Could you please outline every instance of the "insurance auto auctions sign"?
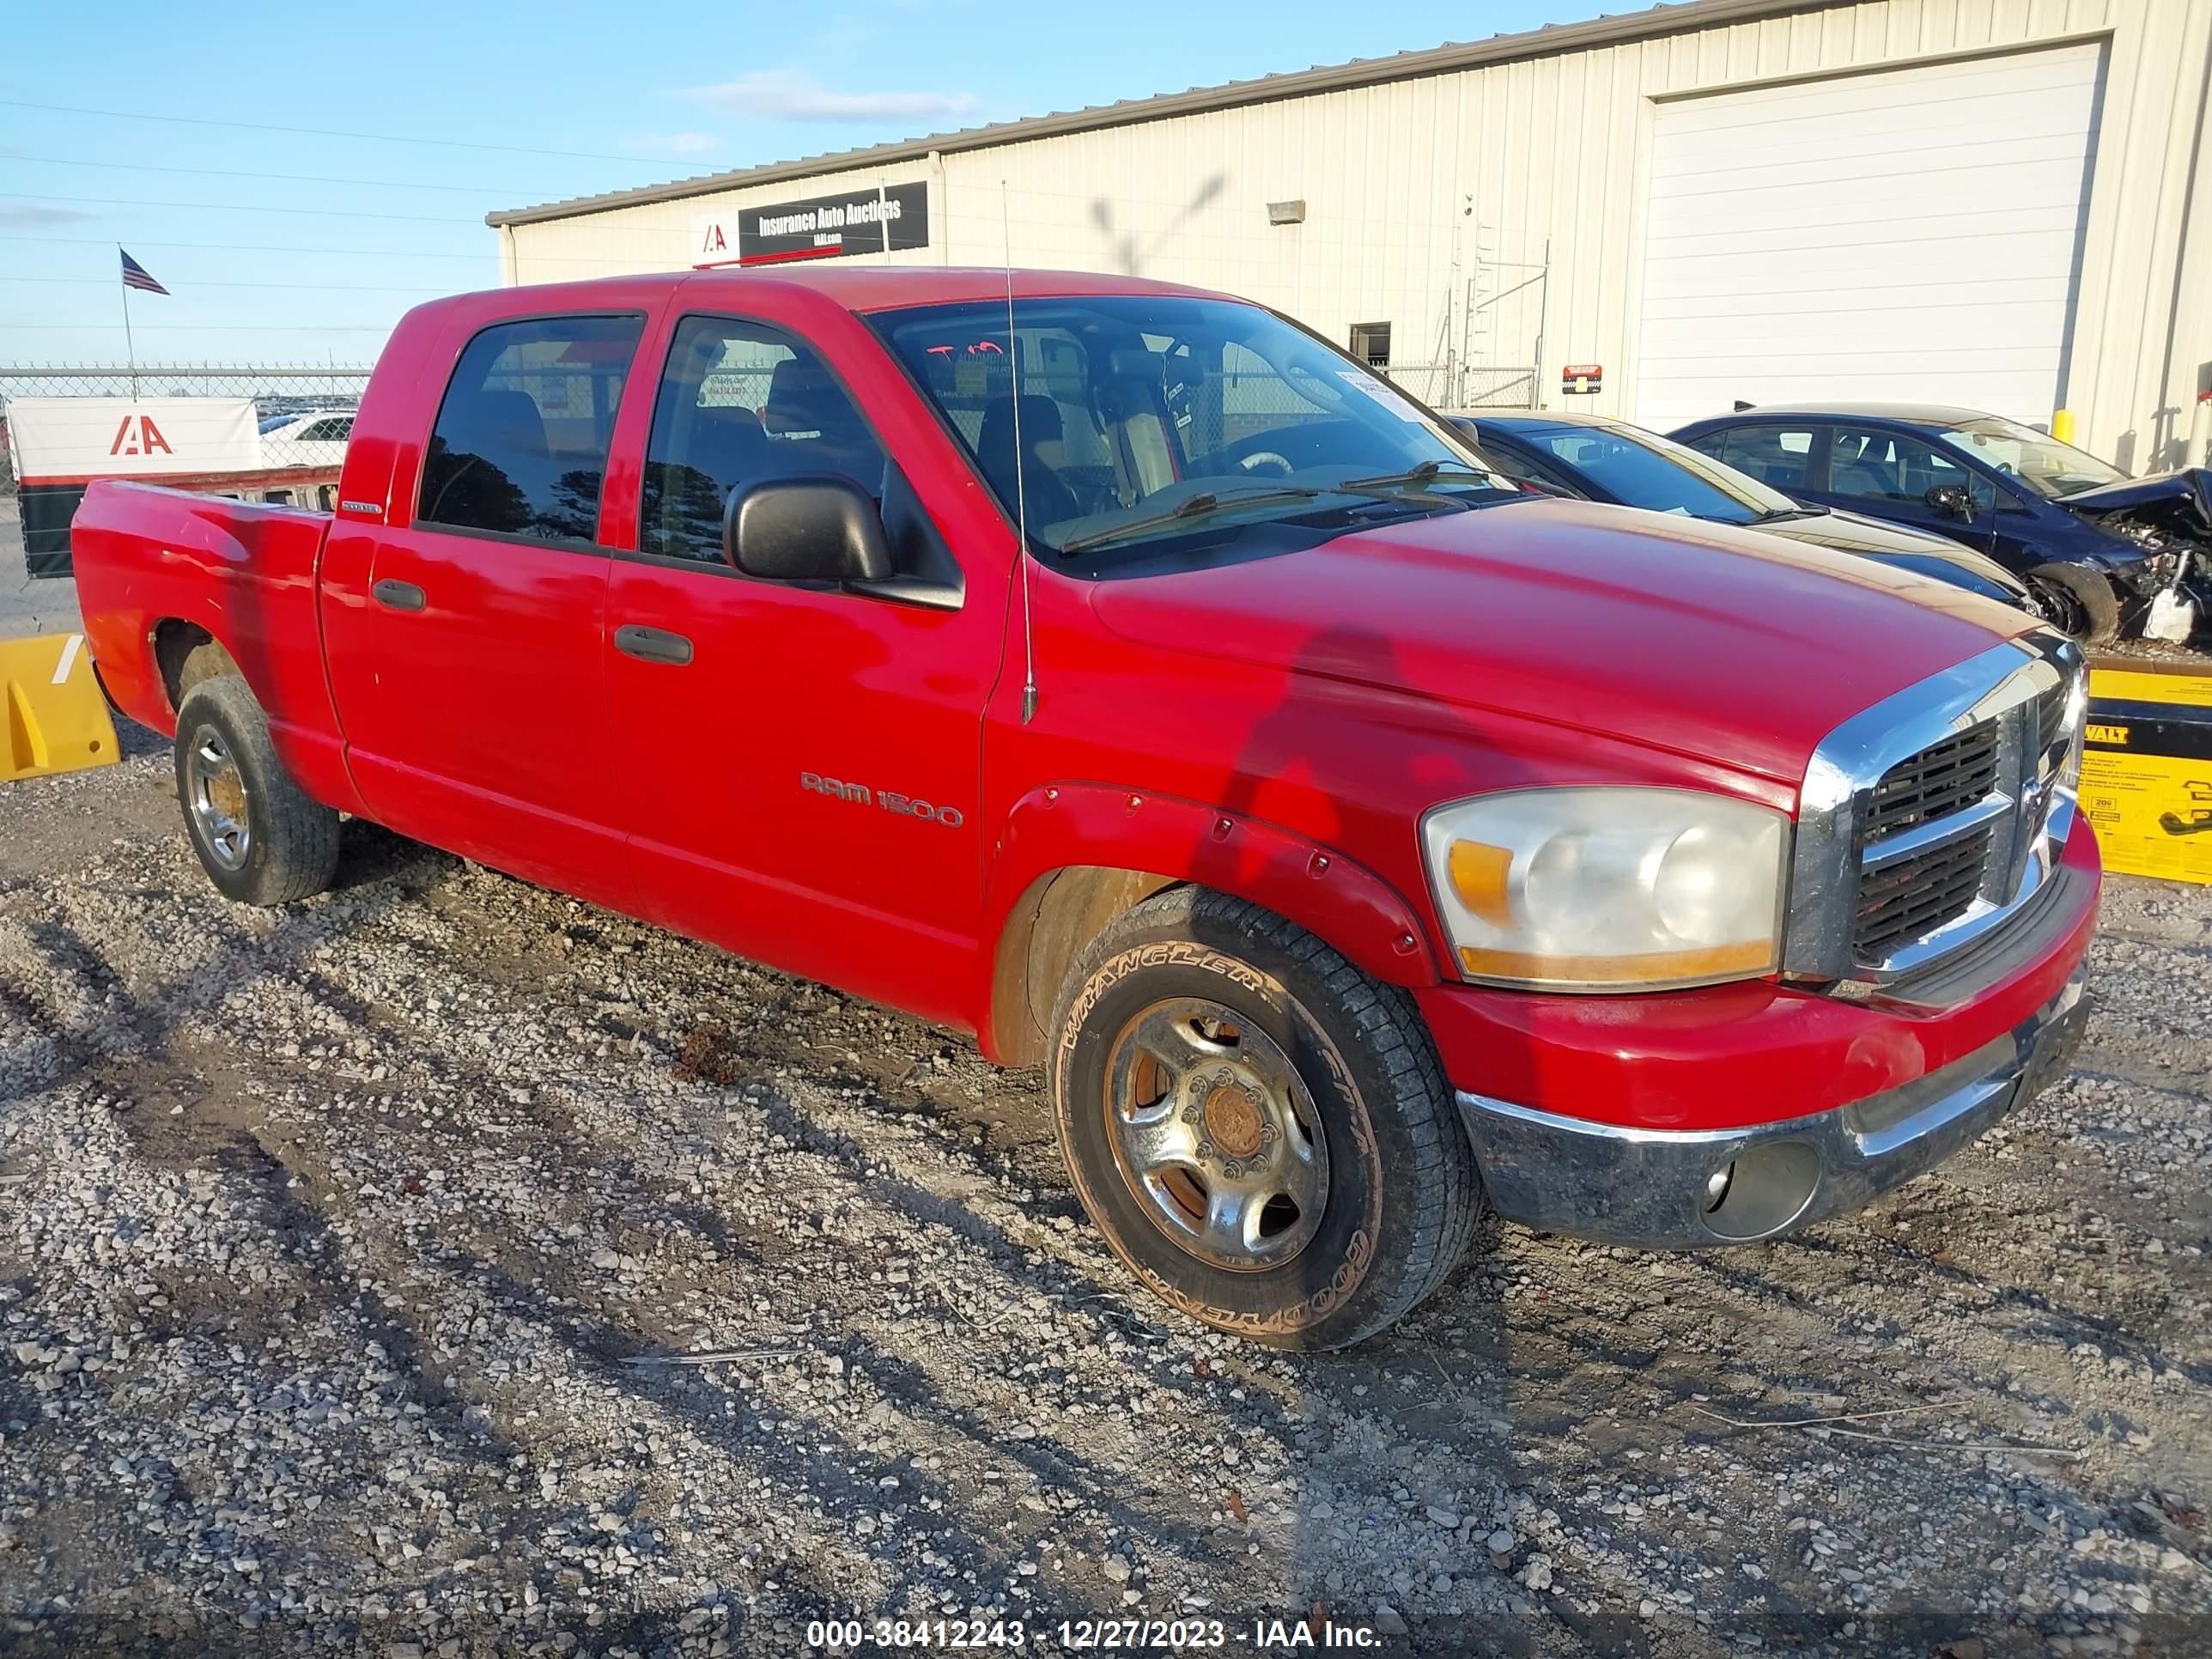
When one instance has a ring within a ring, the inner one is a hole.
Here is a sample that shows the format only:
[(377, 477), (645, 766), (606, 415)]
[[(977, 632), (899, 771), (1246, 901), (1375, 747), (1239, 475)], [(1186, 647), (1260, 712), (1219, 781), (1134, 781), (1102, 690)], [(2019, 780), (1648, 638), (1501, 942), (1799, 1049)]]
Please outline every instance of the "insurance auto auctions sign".
[(928, 246), (927, 185), (918, 182), (778, 203), (754, 204), (721, 214), (695, 216), (691, 222), (692, 266), (698, 269), (920, 248)]
[(18, 477), (26, 484), (76, 483), (96, 478), (200, 475), (258, 471), (263, 465), (255, 404), (250, 398), (11, 398), (5, 402), (5, 411)]

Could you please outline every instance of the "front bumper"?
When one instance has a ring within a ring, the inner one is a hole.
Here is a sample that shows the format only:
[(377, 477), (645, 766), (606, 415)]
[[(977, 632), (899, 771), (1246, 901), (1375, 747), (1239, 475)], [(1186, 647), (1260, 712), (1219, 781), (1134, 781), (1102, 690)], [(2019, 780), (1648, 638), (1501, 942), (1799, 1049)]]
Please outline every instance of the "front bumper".
[(2077, 966), (2057, 996), (2008, 1033), (1917, 1081), (1809, 1116), (1733, 1129), (1688, 1132), (1643, 1129), (1565, 1117), (1464, 1091), (1456, 1094), (1492, 1201), (1504, 1218), (1539, 1229), (1609, 1243), (1650, 1248), (1711, 1247), (1769, 1238), (1861, 1206), (1948, 1158), (2069, 1070), (2086, 1018), (2085, 966)]

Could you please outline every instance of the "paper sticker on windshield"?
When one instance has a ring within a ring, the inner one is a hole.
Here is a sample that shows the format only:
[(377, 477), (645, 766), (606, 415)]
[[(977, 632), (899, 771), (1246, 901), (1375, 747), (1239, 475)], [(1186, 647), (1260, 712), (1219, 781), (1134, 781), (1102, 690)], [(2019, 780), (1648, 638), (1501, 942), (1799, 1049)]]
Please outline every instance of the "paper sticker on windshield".
[(1338, 371), (1340, 379), (1407, 422), (1426, 425), (1427, 417), (1386, 383), (1371, 375), (1354, 370)]

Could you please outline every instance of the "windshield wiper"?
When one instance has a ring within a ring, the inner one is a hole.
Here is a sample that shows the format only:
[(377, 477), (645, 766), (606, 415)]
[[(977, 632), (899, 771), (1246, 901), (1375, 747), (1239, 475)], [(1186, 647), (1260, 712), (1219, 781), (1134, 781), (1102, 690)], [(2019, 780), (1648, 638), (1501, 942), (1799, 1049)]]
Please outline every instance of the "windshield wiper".
[(1824, 507), (1794, 506), (1768, 510), (1762, 513), (1748, 522), (1755, 526), (1795, 520), (1820, 515), (1831, 510)]
[(1464, 479), (1491, 483), (1498, 475), (1455, 461), (1430, 459), (1401, 473), (1346, 480), (1332, 487), (1338, 490), (1348, 492), (1386, 492), (1410, 488), (1424, 488), (1436, 481), (1449, 468), (1453, 480)]
[(1200, 492), (1184, 500), (1172, 509), (1078, 537), (1063, 544), (1060, 550), (1063, 557), (1097, 545), (1156, 529), (1165, 528), (1231, 507), (1255, 506), (1275, 501), (1311, 500), (1325, 493), (1317, 488), (1292, 485), (1270, 485), (1254, 489)]

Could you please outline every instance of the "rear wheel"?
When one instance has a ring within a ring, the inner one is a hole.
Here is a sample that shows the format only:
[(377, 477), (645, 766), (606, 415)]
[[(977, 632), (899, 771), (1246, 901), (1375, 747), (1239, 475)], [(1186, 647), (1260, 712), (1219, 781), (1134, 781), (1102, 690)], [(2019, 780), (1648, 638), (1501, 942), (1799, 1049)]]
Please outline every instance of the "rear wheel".
[(1343, 1347), (1384, 1328), (1441, 1285), (1466, 1249), (1481, 1207), (1481, 1187), (1469, 1145), (1420, 1017), (1403, 992), (1373, 980), (1312, 935), (1260, 907), (1202, 889), (1162, 893), (1119, 916), (1084, 954), (1063, 989), (1055, 1029), (1052, 1089), (1063, 1149), (1078, 1194), (1117, 1255), (1162, 1299), (1204, 1322), (1273, 1346)]
[(227, 897), (245, 903), (271, 907), (304, 898), (327, 887), (337, 864), (339, 815), (304, 793), (276, 758), (264, 714), (242, 678), (227, 676), (202, 681), (185, 693), (179, 710), (175, 757), (177, 785), (189, 838), (210, 879)]
[(2108, 643), (2118, 635), (2120, 610), (2118, 598), (2108, 579), (2098, 571), (2081, 566), (2053, 562), (2036, 568), (2025, 577), (2048, 621), (2069, 636), (2090, 644)]

